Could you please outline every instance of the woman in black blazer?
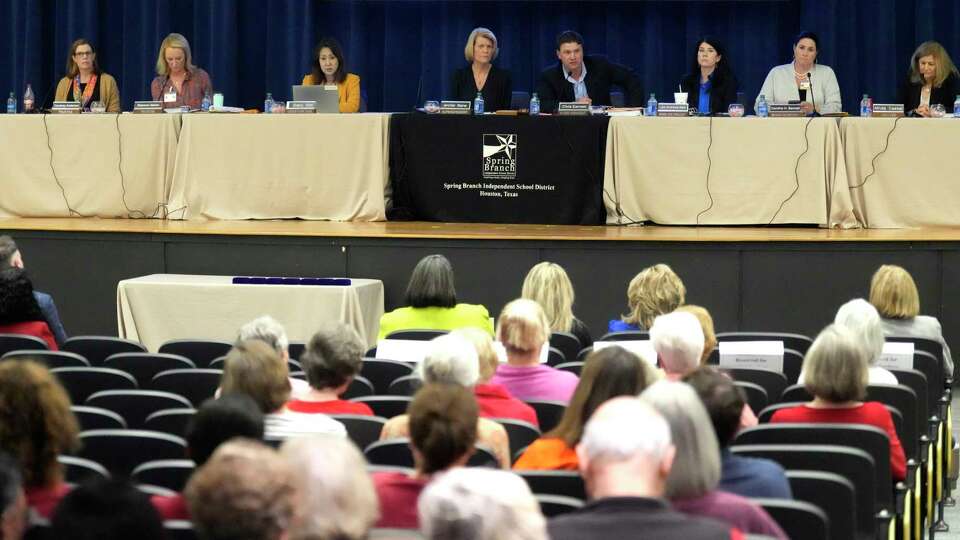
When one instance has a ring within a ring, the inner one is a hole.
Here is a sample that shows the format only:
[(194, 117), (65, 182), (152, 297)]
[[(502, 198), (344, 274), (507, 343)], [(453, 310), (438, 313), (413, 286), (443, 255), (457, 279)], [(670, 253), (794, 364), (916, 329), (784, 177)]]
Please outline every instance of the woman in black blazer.
[(490, 29), (479, 27), (473, 30), (468, 37), (464, 52), (468, 65), (454, 72), (452, 82), (452, 99), (473, 102), (478, 92), (482, 94), (486, 111), (490, 112), (498, 110), (511, 108), (512, 88), (510, 72), (494, 66), (492, 62), (498, 55), (497, 39)]
[(698, 108), (700, 115), (707, 115), (727, 112), (728, 106), (736, 101), (738, 87), (738, 83), (725, 53), (725, 49), (721, 42), (714, 37), (708, 35), (699, 39), (694, 49), (694, 55), (689, 73), (685, 75), (681, 81), (681, 89), (688, 94), (688, 104)]
[(918, 116), (931, 117), (930, 105), (942, 104), (948, 113), (953, 113), (955, 97), (960, 93), (960, 84), (958, 84), (958, 72), (945, 49), (936, 41), (929, 41), (921, 44), (912, 55), (908, 79), (900, 88), (900, 100), (904, 105), (904, 111), (908, 114), (914, 113)]

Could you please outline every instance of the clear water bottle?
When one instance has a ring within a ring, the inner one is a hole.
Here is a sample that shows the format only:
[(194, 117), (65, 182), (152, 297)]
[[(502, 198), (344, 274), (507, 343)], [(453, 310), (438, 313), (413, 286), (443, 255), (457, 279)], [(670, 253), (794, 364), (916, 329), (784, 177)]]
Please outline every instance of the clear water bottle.
[(15, 92), (10, 92), (6, 107), (6, 114), (15, 114), (17, 111), (17, 101), (15, 97)]
[(540, 114), (540, 101), (538, 95), (534, 92), (531, 97), (529, 105), (529, 115), (535, 116)]
[(473, 114), (480, 115), (484, 114), (484, 100), (481, 93), (478, 92), (473, 105)]
[(644, 113), (648, 116), (657, 116), (658, 104), (654, 93), (651, 93), (647, 104), (646, 113)]
[(208, 113), (212, 103), (212, 98), (209, 91), (206, 91), (202, 99), (201, 106), (201, 110)]
[(30, 84), (27, 84), (26, 90), (23, 96), (23, 110), (25, 113), (33, 110), (35, 98)]
[(956, 118), (960, 118), (960, 95), (955, 96), (954, 109), (954, 117)]
[(860, 117), (870, 117), (872, 114), (872, 106), (871, 101), (868, 94), (864, 94), (860, 103)]
[(758, 96), (757, 111), (757, 116), (763, 118), (769, 117), (769, 107), (764, 95), (762, 94)]
[(266, 98), (264, 104), (264, 113), (268, 114), (272, 113), (274, 108), (275, 102), (272, 96), (272, 93), (267, 93)]

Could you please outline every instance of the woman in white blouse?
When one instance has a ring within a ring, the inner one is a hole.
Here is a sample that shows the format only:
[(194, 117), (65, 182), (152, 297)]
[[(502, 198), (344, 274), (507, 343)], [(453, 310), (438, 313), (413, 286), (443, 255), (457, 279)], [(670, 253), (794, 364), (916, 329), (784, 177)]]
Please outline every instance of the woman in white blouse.
[(814, 32), (803, 31), (797, 36), (793, 46), (794, 58), (791, 63), (777, 66), (771, 69), (766, 78), (759, 94), (765, 96), (767, 103), (783, 103), (799, 100), (803, 114), (822, 113), (837, 113), (842, 111), (841, 94), (835, 73), (830, 67), (816, 63), (819, 50), (819, 38)]

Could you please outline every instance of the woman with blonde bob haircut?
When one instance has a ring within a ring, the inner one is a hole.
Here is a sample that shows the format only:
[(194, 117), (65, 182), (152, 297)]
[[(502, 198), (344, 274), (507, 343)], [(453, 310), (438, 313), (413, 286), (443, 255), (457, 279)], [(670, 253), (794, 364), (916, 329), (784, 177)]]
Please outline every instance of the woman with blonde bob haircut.
[(511, 108), (512, 92), (511, 73), (492, 64), (499, 54), (498, 40), (492, 31), (482, 26), (472, 30), (468, 37), (464, 50), (464, 56), (468, 65), (455, 71), (452, 78), (452, 93), (453, 99), (464, 101), (473, 101), (479, 93), (483, 96), (486, 111), (493, 111)]
[(673, 270), (667, 264), (657, 264), (643, 270), (632, 279), (628, 287), (627, 295), (630, 313), (622, 316), (620, 320), (611, 320), (608, 327), (609, 332), (639, 330), (649, 330), (656, 316), (672, 312), (684, 304), (686, 291), (684, 284)]
[(163, 101), (163, 108), (175, 108), (187, 106), (195, 110), (200, 108), (204, 95), (212, 93), (213, 86), (208, 73), (193, 64), (191, 48), (186, 38), (179, 33), (172, 33), (165, 37), (160, 46), (156, 66), (157, 77), (151, 82), (151, 93), (154, 101)]
[(954, 374), (954, 365), (950, 349), (943, 336), (941, 325), (936, 317), (920, 315), (920, 301), (917, 287), (910, 273), (902, 267), (894, 265), (882, 265), (872, 277), (870, 288), (869, 301), (877, 310), (881, 318), (883, 331), (886, 336), (927, 338), (939, 342), (943, 350), (944, 368), (945, 377)]
[(960, 74), (943, 46), (935, 41), (927, 41), (918, 46), (911, 58), (908, 77), (900, 90), (900, 100), (904, 105), (904, 109), (908, 114), (913, 113), (919, 116), (932, 117), (931, 105), (938, 104), (942, 105), (947, 113), (953, 113), (954, 98), (960, 91)]
[(476, 328), (464, 328), (451, 331), (451, 335), (460, 337), (472, 344), (476, 351), (479, 358), (479, 378), (473, 388), (482, 418), (505, 418), (525, 421), (539, 428), (538, 418), (535, 411), (531, 406), (512, 396), (502, 385), (495, 384), (490, 381), (495, 374), (500, 362), (492, 340), (486, 332)]
[(542, 262), (532, 267), (528, 273), (523, 283), (521, 297), (536, 301), (543, 309), (549, 321), (550, 329), (554, 332), (572, 333), (579, 341), (582, 348), (592, 346), (593, 340), (586, 325), (574, 316), (572, 309), (575, 298), (573, 287), (568, 275), (560, 265), (550, 262)]

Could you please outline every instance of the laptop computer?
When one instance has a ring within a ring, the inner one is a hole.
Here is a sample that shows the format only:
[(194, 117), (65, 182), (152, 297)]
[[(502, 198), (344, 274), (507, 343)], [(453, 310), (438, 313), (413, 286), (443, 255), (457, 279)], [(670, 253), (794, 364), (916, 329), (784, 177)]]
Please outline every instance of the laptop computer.
[(321, 113), (339, 113), (339, 94), (335, 86), (330, 89), (323, 85), (295, 85), (291, 88), (294, 101), (314, 101), (316, 104), (316, 112)]

